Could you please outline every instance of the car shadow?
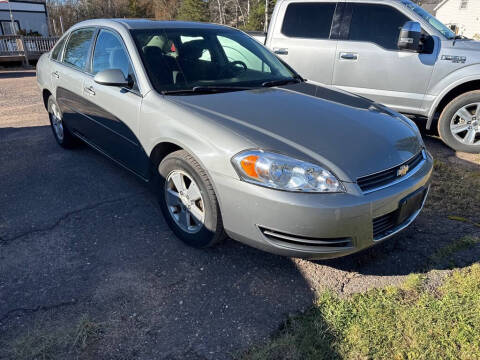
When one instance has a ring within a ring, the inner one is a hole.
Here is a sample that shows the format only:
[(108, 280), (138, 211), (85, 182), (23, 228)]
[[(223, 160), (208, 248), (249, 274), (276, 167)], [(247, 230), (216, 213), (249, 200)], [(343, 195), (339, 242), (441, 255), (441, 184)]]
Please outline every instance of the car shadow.
[[(265, 340), (280, 327), (287, 317), (311, 306), (315, 297), (310, 285), (291, 259), (265, 253), (230, 240), (215, 248), (202, 250), (187, 247), (175, 237), (167, 226), (149, 186), (85, 145), (73, 150), (65, 150), (57, 145), (48, 126), (21, 128), (0, 128), (0, 153), (2, 198), (0, 202), (0, 274), (2, 294), (0, 298), (0, 332), (3, 345), (0, 355), (24, 337), (36, 337), (31, 341), (41, 340), (53, 333), (63, 342), (62, 335), (76, 330), (78, 322), (86, 317), (92, 322), (100, 324), (102, 331), (89, 353), (92, 358), (103, 358), (103, 354), (121, 354), (122, 358), (229, 358), (237, 353)], [(54, 342), (56, 357), (62, 357), (62, 347)], [(329, 358), (339, 358), (332, 347)]]
[(36, 71), (34, 70), (0, 70), (0, 79), (25, 78), (23, 77), (35, 77), (36, 75)]

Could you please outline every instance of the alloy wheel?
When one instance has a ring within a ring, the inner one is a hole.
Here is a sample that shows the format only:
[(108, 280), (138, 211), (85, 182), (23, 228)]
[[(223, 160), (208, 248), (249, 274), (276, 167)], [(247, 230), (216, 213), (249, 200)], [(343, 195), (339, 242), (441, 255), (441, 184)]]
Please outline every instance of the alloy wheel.
[(462, 107), (455, 113), (451, 120), (450, 124), (450, 128), (451, 132), (455, 139), (459, 141), (464, 144), (471, 145), (480, 145), (480, 103), (473, 103)]
[(199, 187), (192, 177), (183, 171), (179, 170), (173, 170), (168, 176), (165, 183), (165, 200), (170, 214), (177, 225), (184, 231), (190, 233), (197, 233), (202, 229), (205, 219), (205, 213), (204, 202)]
[(52, 103), (51, 108), (51, 112), (50, 114), (52, 125), (56, 135), (60, 141), (63, 141), (64, 136), (64, 132), (62, 119), (58, 107), (55, 103)]

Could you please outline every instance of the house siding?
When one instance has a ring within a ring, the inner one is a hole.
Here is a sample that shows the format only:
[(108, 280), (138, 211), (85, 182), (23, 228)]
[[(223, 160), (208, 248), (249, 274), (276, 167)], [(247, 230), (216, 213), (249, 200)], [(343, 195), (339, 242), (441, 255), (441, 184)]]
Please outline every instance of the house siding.
[(435, 16), (446, 25), (457, 25), (459, 29), (459, 34), (466, 36), (470, 38), (477, 37), (480, 41), (480, 0), (469, 0), (466, 9), (460, 9), (461, 0), (447, 0), (438, 7), (437, 6)]

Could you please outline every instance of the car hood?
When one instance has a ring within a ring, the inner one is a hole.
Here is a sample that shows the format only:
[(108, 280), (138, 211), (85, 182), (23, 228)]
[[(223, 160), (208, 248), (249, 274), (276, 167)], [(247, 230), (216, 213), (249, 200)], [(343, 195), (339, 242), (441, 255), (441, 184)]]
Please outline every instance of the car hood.
[(281, 87), (267, 88), (207, 95), (183, 96), (174, 96), (170, 99), (205, 115), (254, 143), (260, 148), (279, 152), (303, 160), (320, 163), (333, 171), (342, 181), (355, 181), (359, 177), (367, 175), (393, 167), (409, 159), (420, 151), (423, 146), (416, 126), (408, 120), (403, 119), (396, 113), (367, 99), (345, 92), (309, 83), (301, 83)]
[[(480, 46), (480, 41), (476, 41), (468, 39), (459, 39), (454, 42), (452, 40), (451, 44), (450, 49), (463, 50), (467, 50), (476, 51), (480, 52)], [(480, 55), (480, 53), (479, 52), (479, 57)], [(454, 55), (456, 54), (451, 54)]]

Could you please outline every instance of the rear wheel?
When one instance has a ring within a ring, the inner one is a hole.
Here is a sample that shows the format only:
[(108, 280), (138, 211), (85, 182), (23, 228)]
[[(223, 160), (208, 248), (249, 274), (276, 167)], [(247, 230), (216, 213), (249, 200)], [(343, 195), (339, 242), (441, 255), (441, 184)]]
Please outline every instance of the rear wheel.
[(440, 116), (438, 124), (438, 129), (440, 136), (445, 143), (455, 150), (465, 152), (476, 153), (480, 153), (480, 91), (472, 91), (461, 95), (450, 102), (444, 109)]
[(212, 185), (206, 173), (193, 157), (183, 150), (179, 150), (167, 156), (160, 164), (158, 168), (159, 175), (158, 192), (160, 205), (164, 216), (169, 226), (177, 236), (188, 245), (199, 248), (212, 246), (223, 240), (226, 236), (224, 230), (218, 202)]
[(65, 148), (71, 148), (77, 145), (79, 141), (64, 125), (63, 120), (62, 114), (58, 105), (52, 95), (48, 100), (48, 112), (52, 130), (55, 138), (59, 145)]

